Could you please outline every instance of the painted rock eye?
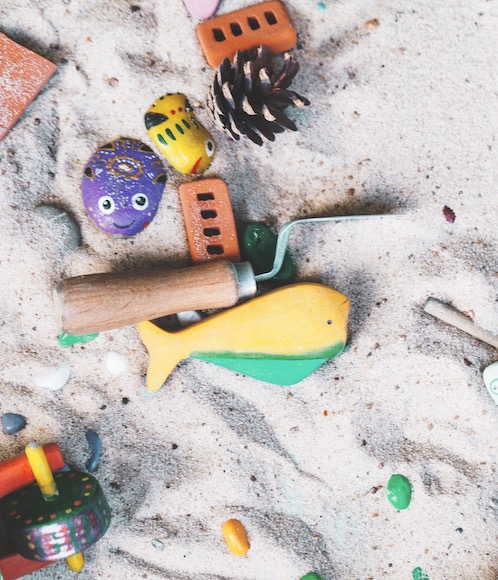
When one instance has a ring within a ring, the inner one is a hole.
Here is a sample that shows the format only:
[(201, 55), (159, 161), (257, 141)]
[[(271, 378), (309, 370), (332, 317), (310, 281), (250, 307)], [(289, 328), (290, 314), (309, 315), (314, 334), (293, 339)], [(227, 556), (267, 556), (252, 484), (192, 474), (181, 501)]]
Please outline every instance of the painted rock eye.
[(146, 194), (140, 193), (139, 194), (135, 194), (132, 198), (132, 205), (134, 209), (139, 210), (145, 210), (148, 206), (148, 198)]
[(205, 146), (206, 152), (209, 157), (211, 157), (213, 156), (215, 147), (214, 148), (214, 143), (212, 140), (208, 139), (205, 142)]
[(103, 196), (98, 200), (98, 205), (100, 210), (103, 214), (108, 215), (112, 213), (115, 209), (115, 204), (113, 199), (109, 196)]

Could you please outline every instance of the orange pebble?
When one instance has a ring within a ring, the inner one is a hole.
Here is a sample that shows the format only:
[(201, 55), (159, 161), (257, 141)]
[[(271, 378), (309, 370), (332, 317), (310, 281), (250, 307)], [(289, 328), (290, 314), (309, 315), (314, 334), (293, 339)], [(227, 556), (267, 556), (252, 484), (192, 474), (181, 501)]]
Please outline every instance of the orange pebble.
[(222, 531), (226, 544), (232, 553), (238, 556), (245, 556), (249, 549), (249, 541), (248, 543), (246, 532), (241, 522), (235, 519), (230, 519), (225, 522), (222, 527)]

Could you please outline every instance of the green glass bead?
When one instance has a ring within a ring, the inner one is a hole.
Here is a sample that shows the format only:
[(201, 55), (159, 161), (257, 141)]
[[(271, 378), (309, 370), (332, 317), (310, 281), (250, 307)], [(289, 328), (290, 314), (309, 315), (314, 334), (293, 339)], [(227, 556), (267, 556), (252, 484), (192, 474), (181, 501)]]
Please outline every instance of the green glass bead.
[(418, 567), (413, 570), (412, 574), (413, 576), (413, 580), (429, 580), (429, 578), (425, 572), (419, 567)]
[[(246, 224), (242, 233), (241, 246), (242, 256), (246, 260), (250, 261), (256, 274), (266, 273), (271, 271), (275, 255), (277, 240), (277, 236), (269, 227), (262, 223)], [(294, 269), (290, 256), (286, 250), (284, 261), (281, 269), (272, 279), (283, 284), (291, 283), (293, 277)]]
[(409, 506), (411, 498), (412, 488), (408, 479), (404, 476), (399, 474), (394, 474), (390, 479), (387, 486), (387, 496), (389, 501), (396, 509), (401, 510), (405, 509)]
[(59, 345), (62, 347), (69, 347), (79, 343), (84, 343), (92, 341), (98, 337), (99, 333), (78, 335), (73, 335), (65, 333), (61, 333), (58, 338)]
[(311, 572), (302, 577), (300, 580), (321, 580), (321, 577), (316, 574), (317, 573)]

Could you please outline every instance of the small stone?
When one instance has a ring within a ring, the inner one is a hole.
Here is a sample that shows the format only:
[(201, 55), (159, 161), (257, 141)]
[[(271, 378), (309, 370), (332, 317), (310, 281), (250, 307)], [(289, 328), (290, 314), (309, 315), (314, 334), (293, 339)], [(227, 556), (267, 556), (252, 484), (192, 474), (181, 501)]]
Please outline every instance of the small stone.
[(79, 343), (84, 343), (92, 341), (96, 339), (99, 335), (99, 333), (88, 334), (78, 335), (73, 335), (65, 333), (61, 333), (58, 338), (59, 345), (62, 347), (69, 347)]
[[(244, 259), (250, 261), (256, 274), (266, 273), (272, 270), (275, 254), (277, 242), (277, 236), (265, 223), (256, 223), (252, 224), (247, 224), (244, 228), (241, 239), (241, 251)], [(286, 251), (283, 264), (278, 274), (273, 277), (273, 280), (283, 284), (291, 283), (293, 277), (294, 269), (289, 253)]]
[(63, 364), (59, 367), (47, 375), (39, 376), (35, 377), (35, 384), (39, 387), (55, 391), (61, 389), (65, 384), (68, 380), (70, 376), (70, 366), (67, 364)]
[(483, 372), (483, 377), (485, 385), (488, 391), (494, 402), (498, 405), (498, 362), (494, 362), (486, 367)]
[(128, 368), (128, 363), (125, 357), (121, 354), (117, 352), (108, 352), (105, 357), (105, 364), (107, 369), (112, 375), (117, 376), (121, 375), (127, 372)]
[(26, 426), (27, 422), (25, 417), (19, 414), (11, 413), (5, 413), (2, 417), (2, 429), (4, 434), (8, 435), (12, 435), (17, 433), (22, 430)]
[(159, 540), (155, 539), (154, 538), (151, 542), (152, 546), (156, 549), (160, 551), (162, 551), (166, 548), (165, 547), (164, 543)]
[(229, 550), (234, 554), (241, 557), (245, 556), (250, 547), (244, 526), (239, 520), (231, 519), (225, 522), (222, 527), (222, 533)]
[(69, 213), (62, 209), (56, 206), (48, 204), (42, 204), (34, 208), (34, 214), (48, 222), (49, 227), (59, 228), (62, 234), (63, 243), (65, 251), (69, 252), (74, 250), (81, 245), (82, 241), (81, 233), (79, 225)]
[(412, 571), (413, 580), (429, 580), (429, 577), (419, 566)]
[(210, 18), (215, 13), (220, 2), (220, 0), (184, 0), (184, 3), (187, 9), (192, 16), (200, 20), (204, 20)]
[(411, 499), (412, 488), (408, 479), (404, 476), (399, 474), (394, 474), (390, 479), (387, 486), (387, 496), (389, 501), (396, 509), (401, 510), (405, 509), (409, 506)]
[(94, 430), (88, 429), (85, 434), (86, 439), (90, 449), (90, 456), (86, 462), (85, 467), (88, 472), (92, 472), (95, 471), (100, 461), (101, 452), (102, 446), (100, 436)]
[(454, 223), (456, 216), (453, 210), (447, 206), (444, 206), (443, 211), (444, 216), (447, 222), (452, 223)]

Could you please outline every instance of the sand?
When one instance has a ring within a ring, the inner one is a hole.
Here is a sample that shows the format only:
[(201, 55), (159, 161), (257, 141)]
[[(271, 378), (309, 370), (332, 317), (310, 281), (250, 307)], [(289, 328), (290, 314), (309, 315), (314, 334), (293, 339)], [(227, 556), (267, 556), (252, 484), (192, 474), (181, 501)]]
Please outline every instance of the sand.
[[(2, 1), (0, 31), (59, 65), (57, 73), (0, 145), (1, 244), (0, 267), (1, 296), (0, 411), (25, 414), (29, 425), (16, 436), (0, 435), (0, 461), (18, 454), (29, 441), (58, 442), (69, 465), (82, 470), (88, 455), (84, 433), (89, 427), (100, 433), (104, 452), (96, 473), (112, 508), (113, 522), (106, 536), (86, 553), (85, 579), (296, 580), (313, 570), (325, 580), (410, 579), (413, 569), (420, 566), (432, 580), (491, 580), (498, 577), (497, 498), (498, 409), (483, 385), (481, 370), (498, 358), (495, 350), (422, 313), (428, 295), (453, 304), (491, 332), (497, 328), (498, 164), (497, 68), (498, 8), (496, 1), (325, 0), (323, 11), (314, 0), (285, 0), (300, 39), (295, 54), (302, 66), (293, 86), (313, 103), (305, 110), (290, 113), (300, 128), (259, 149), (249, 142), (235, 143), (216, 130), (205, 106), (213, 71), (205, 62), (195, 35), (195, 25), (180, 0), (95, 1), (87, 0)], [(61, 349), (51, 292), (67, 276), (106, 271), (188, 265), (188, 249), (176, 188), (189, 179), (169, 167), (167, 185), (157, 216), (145, 232), (126, 240), (110, 239), (94, 227), (84, 212), (79, 185), (84, 164), (97, 147), (122, 135), (149, 141), (142, 118), (154, 98), (173, 90), (188, 94), (200, 120), (216, 137), (219, 149), (206, 177), (223, 177), (229, 186), (237, 223), (263, 221), (276, 229), (287, 220), (306, 216), (393, 211), (405, 214), (398, 219), (337, 223), (299, 229), (289, 241), (298, 281), (318, 281), (338, 289), (351, 299), (350, 349), (293, 387), (273, 386), (200, 361), (183, 361), (155, 397), (144, 394), (147, 353), (134, 326), (102, 333), (93, 343)], [(82, 229), (83, 245), (72, 252), (64, 249), (62, 230), (39, 219), (32, 210), (40, 203), (55, 203), (73, 214)], [(231, 516), (243, 521), (252, 547), (244, 559), (228, 552), (219, 530)], [(385, 486), (393, 473), (403, 473), (413, 484), (412, 504), (399, 513), (386, 501)], [(70, 379), (60, 391), (37, 388), (35, 378), (64, 363), (71, 367)], [(127, 358), (128, 372), (111, 376), (104, 362), (108, 352), (119, 352)], [(32, 579), (74, 578), (62, 561), (32, 575)], [(249, 4), (242, 0), (222, 0), (220, 13)], [(448, 223), (443, 207), (452, 208), (456, 221)]]

